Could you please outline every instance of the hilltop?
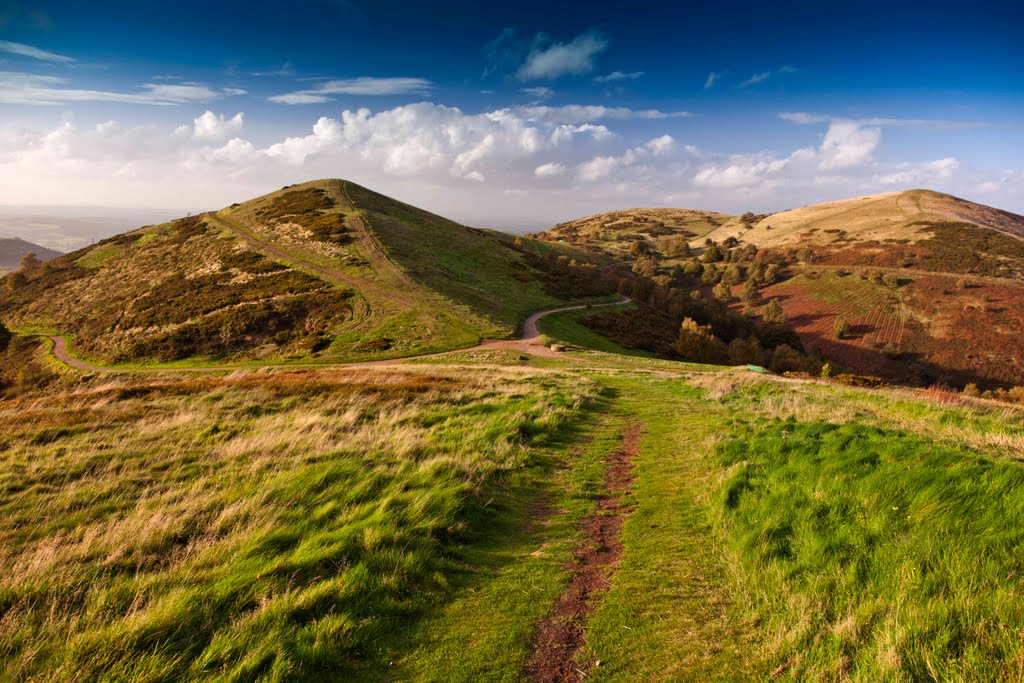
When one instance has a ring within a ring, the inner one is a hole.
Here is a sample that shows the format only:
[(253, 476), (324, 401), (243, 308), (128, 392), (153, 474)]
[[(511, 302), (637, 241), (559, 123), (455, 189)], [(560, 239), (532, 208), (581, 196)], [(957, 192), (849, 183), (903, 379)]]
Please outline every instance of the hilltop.
[(27, 254), (33, 254), (41, 261), (48, 261), (61, 256), (60, 252), (17, 238), (0, 238), (0, 273), (17, 270), (20, 266), (21, 261)]
[[(536, 237), (615, 257), (651, 282), (635, 300), (651, 303), (654, 315), (603, 314), (590, 318), (590, 327), (611, 334), (615, 341), (672, 355), (671, 344), (690, 304), (680, 299), (695, 291), (706, 301), (720, 300), (736, 313), (763, 320), (769, 303), (782, 309), (771, 314), (797, 331), (803, 351), (816, 353), (839, 369), (903, 382), (993, 386), (1024, 383), (1024, 339), (1018, 322), (1024, 318), (1024, 217), (933, 191), (912, 190), (829, 202), (771, 214), (732, 216), (689, 209), (636, 209), (593, 216), (556, 226)], [(647, 338), (627, 330), (646, 330)]]
[(27, 282), (0, 296), (0, 316), (11, 326), (72, 336), (75, 351), (102, 361), (120, 363), (187, 360), (346, 360), (384, 358), (469, 346), (483, 338), (511, 336), (528, 313), (575, 297), (612, 292), (603, 272), (556, 258), (570, 251), (500, 233), (467, 227), (342, 180), (323, 180), (296, 185), (213, 212), (130, 231), (59, 258), (27, 274)]

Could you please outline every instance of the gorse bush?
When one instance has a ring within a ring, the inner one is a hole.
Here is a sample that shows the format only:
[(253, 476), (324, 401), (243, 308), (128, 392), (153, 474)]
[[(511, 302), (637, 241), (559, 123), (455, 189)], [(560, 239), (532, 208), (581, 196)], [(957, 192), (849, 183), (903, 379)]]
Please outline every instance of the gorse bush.
[(1024, 625), (1020, 548), (1024, 546), (1024, 469), (1017, 462), (996, 460), (908, 435), (862, 426), (773, 420), (744, 428), (716, 449), (727, 475), (719, 491), (718, 519), (735, 554), (736, 583), (774, 630), (773, 642), (793, 679), (920, 680), (1015, 680), (1024, 649), (1020, 636)]

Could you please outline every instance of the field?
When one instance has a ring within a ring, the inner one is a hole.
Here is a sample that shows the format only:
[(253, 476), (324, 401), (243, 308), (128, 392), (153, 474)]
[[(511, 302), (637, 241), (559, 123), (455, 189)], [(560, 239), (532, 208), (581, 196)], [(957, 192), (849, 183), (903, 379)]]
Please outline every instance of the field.
[[(589, 680), (729, 680), (775, 676), (785, 680), (965, 678), (1012, 681), (1024, 659), (1020, 586), (1014, 577), (1024, 501), (1022, 413), (989, 403), (941, 405), (904, 390), (870, 391), (592, 351), (532, 359), (497, 351), (460, 354), (386, 368), (101, 377), (65, 372), (48, 387), (0, 402), (2, 512), (0, 570), (0, 645), (5, 679), (430, 680), (550, 680), (551, 669), (535, 668), (552, 611), (572, 624), (555, 661)], [(597, 532), (612, 551), (604, 560), (589, 554)], [(569, 597), (584, 575), (591, 583), (578, 602)]]
[[(1015, 320), (1021, 319), (1022, 288), (1013, 282), (974, 279), (964, 288), (963, 278), (952, 275), (920, 274), (905, 276), (896, 288), (860, 278), (862, 272), (818, 267), (790, 279), (761, 290), (764, 299), (778, 298), (793, 329), (799, 334), (806, 348), (818, 348), (833, 362), (858, 372), (902, 381), (954, 383), (974, 382), (980, 385), (1024, 382), (1024, 345)], [(849, 332), (842, 340), (835, 337), (835, 322), (842, 316), (849, 324)]]

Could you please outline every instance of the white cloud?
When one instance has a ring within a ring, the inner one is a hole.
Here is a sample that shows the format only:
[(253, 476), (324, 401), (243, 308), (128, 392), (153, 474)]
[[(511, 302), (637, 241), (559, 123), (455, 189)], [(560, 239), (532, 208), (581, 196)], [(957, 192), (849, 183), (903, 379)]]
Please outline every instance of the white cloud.
[(230, 119), (225, 119), (224, 114), (218, 115), (208, 110), (204, 114), (194, 119), (192, 126), (182, 126), (176, 129), (176, 135), (189, 135), (196, 140), (218, 140), (223, 139), (240, 131), (243, 126), (244, 114), (240, 112)]
[(204, 85), (186, 84), (147, 83), (142, 85), (140, 90), (134, 93), (114, 92), (64, 87), (67, 79), (19, 72), (0, 71), (0, 103), (7, 104), (56, 105), (77, 102), (112, 102), (153, 105), (169, 105), (207, 101), (219, 98), (223, 93)]
[(710, 71), (705, 81), (703, 88), (704, 90), (708, 90), (712, 88), (721, 78), (723, 75), (714, 71)]
[(625, 73), (619, 70), (617, 70), (608, 74), (596, 77), (592, 80), (599, 83), (606, 83), (627, 80), (635, 80), (644, 76), (645, 72), (641, 71), (631, 72)]
[(516, 75), (519, 80), (552, 80), (569, 75), (583, 75), (594, 71), (594, 58), (608, 48), (608, 40), (598, 32), (589, 31), (576, 37), (567, 43), (555, 43), (548, 46), (545, 36), (539, 34)]
[[(852, 121), (832, 122), (820, 141), (783, 153), (725, 154), (689, 145), (680, 133), (633, 138), (628, 125), (617, 131), (607, 110), (575, 105), (569, 109), (547, 108), (541, 116), (525, 107), (471, 113), (426, 101), (373, 112), (363, 108), (317, 119), (306, 134), (259, 143), (244, 134), (250, 117), (206, 112), (178, 127), (132, 126), (106, 120), (83, 126), (69, 118), (41, 127), (0, 126), (0, 203), (52, 203), (52, 187), (60, 186), (62, 202), (75, 203), (166, 206), (177, 203), (185, 210), (217, 208), (287, 184), (318, 177), (346, 177), (393, 196), (466, 222), (499, 227), (537, 228), (576, 216), (630, 206), (686, 206), (735, 212), (777, 210), (791, 206), (906, 187), (929, 187), (957, 194), (984, 192), (988, 203), (1014, 209), (1010, 201), (1024, 201), (1024, 176), (1017, 171), (979, 172), (951, 156), (924, 162), (893, 163), (877, 159), (882, 128)], [(579, 120), (584, 111), (598, 118)], [(659, 118), (648, 127), (657, 130)]]
[(881, 141), (881, 129), (877, 127), (866, 127), (855, 121), (835, 121), (830, 124), (821, 145), (821, 156), (819, 167), (824, 170), (840, 169), (861, 165), (871, 160)]
[(521, 92), (530, 95), (539, 99), (546, 99), (552, 97), (555, 91), (548, 87), (542, 86), (534, 87), (522, 88)]
[(656, 109), (638, 110), (625, 107), (609, 107), (598, 105), (575, 105), (518, 107), (504, 111), (510, 111), (531, 121), (555, 123), (578, 123), (587, 121), (606, 120), (622, 120), (641, 119), (652, 120), (674, 118), (686, 118), (693, 115), (688, 111), (664, 112)]
[(268, 101), (290, 105), (328, 102), (336, 95), (368, 96), (411, 95), (423, 95), (429, 93), (433, 86), (429, 80), (413, 77), (391, 77), (385, 78), (360, 77), (348, 79), (330, 80), (319, 84), (314, 88), (269, 97)]
[(0, 52), (19, 55), (43, 61), (58, 63), (68, 63), (76, 61), (73, 58), (48, 51), (30, 45), (4, 40), (0, 40)]
[(824, 123), (830, 123), (834, 121), (852, 121), (860, 125), (871, 126), (921, 128), (953, 129), (958, 128), (978, 128), (987, 127), (992, 125), (984, 122), (925, 119), (912, 119), (877, 117), (854, 119), (804, 112), (780, 112), (777, 117), (790, 122), (805, 125)]
[(533, 174), (538, 177), (548, 177), (560, 175), (566, 171), (566, 167), (563, 164), (554, 162), (549, 162), (536, 167)]
[(744, 88), (764, 82), (773, 77), (784, 74), (794, 73), (798, 70), (791, 66), (783, 66), (778, 69), (755, 73), (745, 80), (738, 84), (738, 88)]

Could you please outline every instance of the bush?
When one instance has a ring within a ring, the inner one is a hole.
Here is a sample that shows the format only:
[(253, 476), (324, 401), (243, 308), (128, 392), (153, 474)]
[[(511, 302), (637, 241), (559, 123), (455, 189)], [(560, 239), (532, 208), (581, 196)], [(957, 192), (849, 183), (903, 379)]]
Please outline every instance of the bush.
[(833, 333), (836, 339), (844, 339), (850, 332), (850, 324), (846, 317), (841, 315), (835, 320), (833, 328)]

